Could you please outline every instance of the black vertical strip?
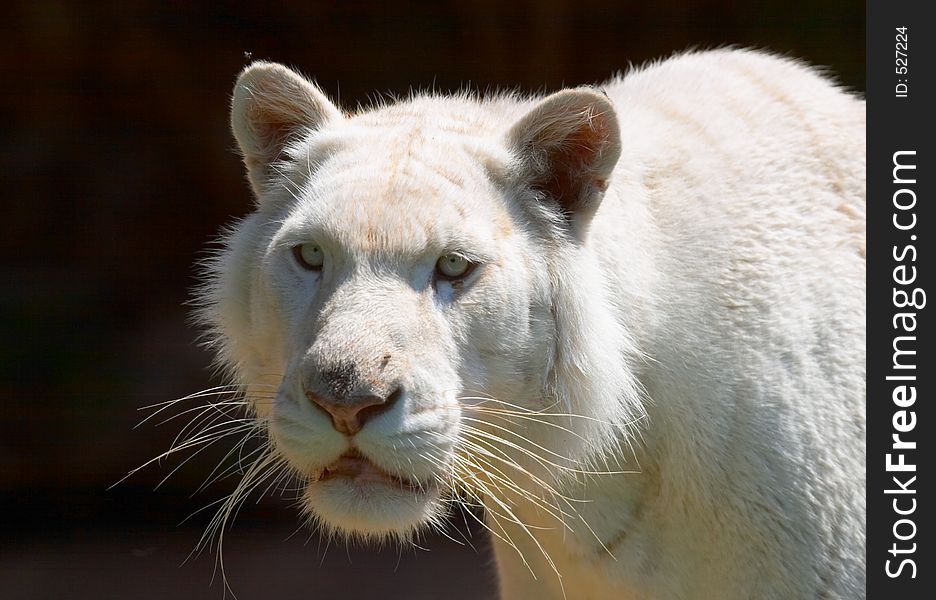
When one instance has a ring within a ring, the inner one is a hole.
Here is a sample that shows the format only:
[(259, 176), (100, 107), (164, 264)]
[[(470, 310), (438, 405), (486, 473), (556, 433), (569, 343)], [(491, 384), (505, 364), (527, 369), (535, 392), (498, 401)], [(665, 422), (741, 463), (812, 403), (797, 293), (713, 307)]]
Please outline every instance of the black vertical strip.
[(936, 101), (933, 92), (936, 20), (924, 18), (925, 1), (870, 0), (867, 15), (867, 70), (868, 150), (867, 160), (868, 306), (867, 337), (868, 349), (867, 444), (868, 502), (867, 573), (869, 598), (908, 599), (931, 598), (936, 586), (936, 565), (932, 545), (936, 540), (933, 530), (933, 463), (936, 411), (930, 406), (936, 400), (933, 311), (926, 296), (932, 289), (936, 264), (933, 254), (933, 210), (936, 155), (933, 142)]

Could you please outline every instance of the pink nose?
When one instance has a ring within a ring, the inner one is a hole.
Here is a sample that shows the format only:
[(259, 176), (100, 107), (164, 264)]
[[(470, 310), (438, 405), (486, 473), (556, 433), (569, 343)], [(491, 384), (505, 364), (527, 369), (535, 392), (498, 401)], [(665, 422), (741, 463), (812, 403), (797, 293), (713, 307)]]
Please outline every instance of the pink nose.
[(339, 432), (351, 436), (359, 432), (367, 421), (389, 409), (400, 395), (399, 389), (385, 398), (373, 395), (350, 397), (339, 399), (321, 396), (311, 391), (305, 392), (311, 402), (330, 415), (334, 428)]

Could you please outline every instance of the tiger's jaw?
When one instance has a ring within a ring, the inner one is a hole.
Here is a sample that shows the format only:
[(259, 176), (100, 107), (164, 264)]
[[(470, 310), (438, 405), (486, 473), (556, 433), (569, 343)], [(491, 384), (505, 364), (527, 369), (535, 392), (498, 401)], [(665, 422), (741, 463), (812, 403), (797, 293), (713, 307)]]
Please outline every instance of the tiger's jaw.
[(391, 536), (405, 536), (418, 529), (439, 519), (443, 509), (440, 485), (436, 479), (420, 480), (385, 470), (358, 450), (352, 449), (343, 454), (335, 461), (311, 474), (303, 494), (304, 510), (327, 529), (332, 529), (353, 537), (380, 538)]
[(390, 537), (405, 538), (415, 531), (440, 520), (444, 513), (446, 492), (451, 486), (454, 452), (459, 430), (459, 408), (453, 394), (434, 394), (422, 404), (423, 410), (411, 411), (412, 406), (420, 401), (408, 393), (394, 408), (367, 421), (361, 429), (353, 433), (339, 433), (327, 414), (296, 394), (290, 393), (288, 384), (282, 389), (268, 426), (272, 444), (303, 483), (301, 509), (313, 523), (332, 533), (376, 541)]

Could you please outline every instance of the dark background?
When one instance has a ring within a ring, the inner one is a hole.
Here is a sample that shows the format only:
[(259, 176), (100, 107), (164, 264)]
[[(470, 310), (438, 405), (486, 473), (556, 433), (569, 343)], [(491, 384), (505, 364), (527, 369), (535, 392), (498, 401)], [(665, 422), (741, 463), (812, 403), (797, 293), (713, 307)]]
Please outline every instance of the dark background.
[[(185, 517), (231, 490), (231, 479), (189, 498), (226, 449), (194, 458), (155, 493), (154, 486), (181, 460), (169, 459), (108, 490), (126, 472), (167, 448), (179, 425), (132, 427), (144, 414), (138, 407), (175, 398), (217, 384), (207, 367), (211, 357), (195, 345), (185, 305), (194, 282), (192, 267), (222, 224), (250, 210), (251, 200), (228, 128), (229, 92), (247, 54), (297, 66), (349, 109), (378, 92), (406, 93), (411, 86), (453, 89), (463, 85), (544, 90), (603, 80), (619, 69), (689, 47), (734, 44), (766, 48), (825, 65), (853, 90), (864, 90), (864, 3), (850, 1), (699, 1), (615, 2), (547, 0), (458, 2), (206, 3), (127, 0), (120, 2), (13, 2), (0, 23), (0, 165), (5, 223), (0, 241), (0, 595), (4, 598), (220, 598), (223, 592), (208, 554), (179, 567), (211, 515), (206, 511), (179, 525)], [(432, 535), (419, 543), (430, 551), (389, 547), (379, 551), (324, 543), (300, 529), (290, 494), (248, 504), (225, 539), (225, 565), (239, 599), (316, 597), (455, 598), (491, 597), (494, 577), (484, 536), (473, 530), (475, 550)]]

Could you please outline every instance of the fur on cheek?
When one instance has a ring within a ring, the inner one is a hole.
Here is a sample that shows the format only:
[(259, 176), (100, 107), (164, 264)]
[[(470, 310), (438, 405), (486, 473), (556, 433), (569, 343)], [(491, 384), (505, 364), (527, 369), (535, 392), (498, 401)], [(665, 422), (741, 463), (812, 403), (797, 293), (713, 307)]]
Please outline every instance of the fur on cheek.
[[(640, 355), (634, 341), (615, 317), (608, 300), (602, 273), (593, 254), (585, 246), (563, 249), (566, 260), (553, 262), (550, 272), (553, 302), (552, 308), (556, 331), (555, 342), (544, 384), (545, 391), (570, 414), (585, 417), (572, 419), (567, 425), (576, 435), (565, 435), (565, 451), (570, 458), (580, 460), (594, 459), (623, 441), (629, 444), (636, 435), (636, 429), (646, 414), (639, 384), (632, 366)], [(583, 446), (582, 439), (594, 441)]]

